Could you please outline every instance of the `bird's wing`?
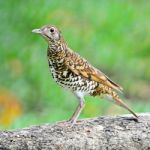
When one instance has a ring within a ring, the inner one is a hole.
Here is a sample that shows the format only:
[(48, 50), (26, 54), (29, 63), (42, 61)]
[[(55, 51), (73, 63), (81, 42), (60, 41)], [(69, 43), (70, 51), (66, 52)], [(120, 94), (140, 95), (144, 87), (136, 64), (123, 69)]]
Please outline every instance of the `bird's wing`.
[(84, 59), (77, 54), (73, 52), (70, 50), (67, 55), (65, 59), (65, 61), (66, 67), (67, 67), (73, 72), (78, 75), (80, 75), (85, 78), (89, 80), (92, 80), (100, 83), (105, 85), (118, 91), (122, 91), (123, 90), (122, 87), (121, 87), (110, 79), (103, 73), (99, 70), (95, 68), (91, 65)]

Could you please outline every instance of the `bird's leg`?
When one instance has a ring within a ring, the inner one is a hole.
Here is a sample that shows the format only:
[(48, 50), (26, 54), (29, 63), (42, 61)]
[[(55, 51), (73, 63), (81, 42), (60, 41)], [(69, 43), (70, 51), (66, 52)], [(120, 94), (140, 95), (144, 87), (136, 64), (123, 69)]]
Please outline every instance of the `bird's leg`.
[(80, 114), (83, 109), (85, 104), (84, 103), (84, 99), (83, 95), (79, 94), (80, 93), (75, 93), (75, 94), (79, 101), (79, 103), (75, 111), (72, 116), (69, 120), (69, 121), (71, 124), (72, 127), (76, 122), (76, 121), (78, 118)]
[(83, 109), (85, 104), (84, 103), (84, 97), (81, 93), (75, 92), (77, 93), (74, 93), (77, 98), (79, 101), (79, 103), (76, 109), (71, 118), (67, 121), (63, 121), (59, 122), (59, 125), (64, 126), (72, 127), (76, 122), (76, 121), (78, 118), (80, 114)]

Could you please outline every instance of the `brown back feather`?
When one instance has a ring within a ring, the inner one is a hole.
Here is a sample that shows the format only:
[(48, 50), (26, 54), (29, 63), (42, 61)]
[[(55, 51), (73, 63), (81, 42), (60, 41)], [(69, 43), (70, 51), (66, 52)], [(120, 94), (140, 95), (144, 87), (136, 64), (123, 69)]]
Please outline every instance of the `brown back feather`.
[(107, 86), (118, 91), (122, 91), (122, 87), (121, 87), (110, 79), (103, 73), (99, 70), (94, 67), (90, 64), (83, 58), (81, 57), (77, 54), (73, 52), (71, 52), (73, 51), (69, 49), (66, 51), (66, 55), (65, 62), (68, 68), (73, 72), (78, 75), (80, 75), (85, 78), (89, 80), (92, 80), (98, 82)]

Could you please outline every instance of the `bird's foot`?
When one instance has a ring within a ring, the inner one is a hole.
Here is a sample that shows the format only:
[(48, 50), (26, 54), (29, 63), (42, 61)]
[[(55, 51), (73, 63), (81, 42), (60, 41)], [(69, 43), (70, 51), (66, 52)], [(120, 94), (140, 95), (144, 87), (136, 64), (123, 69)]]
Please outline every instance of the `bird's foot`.
[(135, 121), (135, 122), (139, 122), (138, 118), (132, 117), (128, 117), (130, 118), (126, 118), (126, 120)]
[(58, 122), (58, 125), (62, 127), (69, 127), (71, 125), (69, 121), (60, 121), (62, 122)]
[(58, 125), (62, 127), (68, 127), (72, 128), (75, 124), (81, 124), (81, 121), (80, 120), (76, 121), (69, 119), (71, 120), (58, 122)]

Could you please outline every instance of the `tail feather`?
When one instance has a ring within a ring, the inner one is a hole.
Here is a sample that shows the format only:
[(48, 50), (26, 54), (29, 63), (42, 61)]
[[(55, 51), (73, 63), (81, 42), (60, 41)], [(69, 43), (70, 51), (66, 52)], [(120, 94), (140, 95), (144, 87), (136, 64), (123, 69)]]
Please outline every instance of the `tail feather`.
[(111, 96), (113, 101), (118, 105), (126, 109), (127, 110), (137, 118), (139, 117), (135, 114), (137, 113), (135, 113), (129, 108), (127, 104), (122, 101), (124, 100), (121, 100), (115, 91), (112, 91), (111, 89), (107, 91), (107, 94)]
[(124, 101), (120, 99), (118, 95), (113, 89), (106, 86), (100, 86), (100, 88), (99, 86), (94, 94), (94, 96), (99, 95), (100, 96), (102, 94), (106, 95), (110, 98), (108, 99), (112, 98), (110, 99), (118, 105), (126, 109), (127, 110), (137, 118), (139, 117), (135, 114), (137, 113), (135, 113), (129, 108), (127, 104), (123, 102)]
[(123, 88), (111, 80), (112, 79), (107, 78), (108, 81), (111, 85), (111, 87), (118, 91), (122, 93), (123, 89)]
[(126, 109), (137, 118), (139, 117), (128, 107), (128, 105), (123, 102), (120, 98), (116, 97), (115, 96), (114, 100), (116, 103), (117, 104), (121, 106)]

